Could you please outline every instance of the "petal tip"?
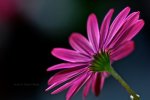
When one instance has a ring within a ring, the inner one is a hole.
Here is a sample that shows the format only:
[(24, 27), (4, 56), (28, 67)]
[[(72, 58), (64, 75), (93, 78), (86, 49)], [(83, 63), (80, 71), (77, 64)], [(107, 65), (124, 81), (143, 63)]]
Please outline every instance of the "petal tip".
[(108, 11), (114, 12), (114, 8), (112, 8)]
[(69, 36), (69, 40), (70, 40), (78, 35), (80, 35), (80, 33), (74, 32)]
[(51, 92), (51, 95), (57, 94), (55, 92)]
[(88, 18), (89, 22), (91, 22), (91, 20), (97, 20), (96, 14), (95, 13), (91, 13)]
[(143, 19), (140, 19), (139, 22), (138, 22), (141, 28), (144, 26), (145, 22)]
[(128, 13), (130, 12), (131, 8), (128, 6), (126, 7), (121, 11)]
[(48, 73), (49, 69), (49, 68), (47, 68), (46, 70)]
[(47, 89), (45, 89), (45, 92), (47, 92)]
[(46, 87), (45, 92), (48, 92), (49, 90), (49, 88), (47, 88)]
[(54, 56), (55, 56), (55, 52), (56, 48), (54, 48), (51, 50), (51, 54)]
[(137, 11), (138, 14), (140, 14), (140, 11)]
[(47, 72), (51, 71), (51, 67), (50, 67), (46, 69)]
[(124, 8), (127, 10), (129, 10), (132, 9), (128, 6)]
[(141, 20), (141, 21), (144, 26), (145, 22), (142, 18)]
[(95, 13), (91, 13), (89, 16), (95, 17), (96, 16)]

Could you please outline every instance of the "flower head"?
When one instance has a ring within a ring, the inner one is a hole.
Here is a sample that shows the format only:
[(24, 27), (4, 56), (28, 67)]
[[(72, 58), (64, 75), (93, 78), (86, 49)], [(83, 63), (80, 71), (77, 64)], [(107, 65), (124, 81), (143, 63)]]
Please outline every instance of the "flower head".
[(88, 39), (87, 39), (82, 35), (78, 33), (74, 33), (70, 36), (69, 41), (70, 44), (74, 50), (71, 50), (63, 48), (54, 48), (51, 53), (56, 57), (65, 61), (67, 62), (59, 64), (58, 64), (48, 68), (47, 71), (51, 71), (60, 69), (64, 69), (63, 70), (57, 73), (52, 77), (49, 79), (48, 83), (49, 87), (45, 90), (49, 90), (57, 86), (61, 86), (57, 89), (55, 90), (50, 94), (55, 94), (60, 92), (68, 88), (70, 88), (69, 89), (66, 96), (66, 100), (70, 100), (71, 97), (83, 86), (84, 86), (83, 92), (83, 96), (85, 97), (87, 96), (90, 89), (91, 87), (93, 92), (96, 96), (98, 96), (103, 87), (105, 78), (110, 74), (106, 71), (106, 66), (111, 64), (113, 62), (121, 59), (125, 57), (131, 53), (134, 49), (134, 43), (131, 39), (141, 30), (144, 25), (144, 21), (138, 17), (140, 13), (138, 11), (133, 13), (129, 14), (131, 8), (127, 7), (123, 9), (111, 23), (111, 19), (114, 11), (113, 9), (110, 9), (108, 13), (106, 15), (101, 25), (100, 30), (99, 28), (96, 16), (95, 14), (90, 14), (90, 15), (87, 22), (87, 31)]

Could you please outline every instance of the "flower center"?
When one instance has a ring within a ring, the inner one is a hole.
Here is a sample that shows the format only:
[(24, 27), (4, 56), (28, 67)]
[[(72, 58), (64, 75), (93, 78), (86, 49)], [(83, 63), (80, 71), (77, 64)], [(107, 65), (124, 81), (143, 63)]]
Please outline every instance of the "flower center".
[(95, 55), (94, 56), (94, 60), (92, 62), (90, 68), (89, 66), (90, 70), (91, 70), (95, 72), (99, 72), (108, 71), (110, 66), (110, 61), (109, 52), (101, 51), (101, 52)]

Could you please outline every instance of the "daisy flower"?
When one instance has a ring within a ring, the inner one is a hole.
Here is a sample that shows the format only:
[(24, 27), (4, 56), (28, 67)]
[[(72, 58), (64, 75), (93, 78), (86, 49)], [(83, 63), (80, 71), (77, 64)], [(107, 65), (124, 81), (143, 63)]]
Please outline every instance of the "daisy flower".
[(58, 88), (51, 93), (52, 94), (56, 94), (66, 89), (69, 89), (66, 95), (66, 100), (70, 100), (73, 95), (78, 92), (80, 88), (84, 86), (83, 91), (83, 95), (84, 99), (87, 96), (90, 89), (91, 88), (93, 92), (96, 96), (98, 96), (103, 88), (105, 79), (110, 75), (111, 75), (117, 80), (121, 83), (121, 84), (127, 91), (129, 93), (132, 100), (140, 100), (140, 98), (128, 85), (121, 77), (113, 68), (111, 65), (112, 63), (125, 57), (131, 53), (134, 49), (134, 43), (132, 40), (135, 35), (141, 30), (144, 25), (144, 21), (141, 19), (139, 19), (140, 12), (139, 11), (129, 14), (131, 8), (127, 7), (126, 7), (119, 13), (111, 23), (111, 19), (114, 12), (114, 10), (110, 9), (104, 18), (101, 25), (100, 30), (99, 28), (97, 19), (95, 14), (90, 14), (88, 18), (87, 25), (87, 33), (88, 39), (87, 39), (82, 35), (79, 33), (72, 33), (72, 34), (69, 39), (69, 42), (73, 50), (62, 48), (55, 48), (51, 51), (52, 55), (62, 60), (66, 61), (66, 62), (52, 66), (47, 69), (47, 71), (51, 71), (58, 70), (62, 69), (63, 70), (57, 73), (48, 80), (48, 83), (49, 87), (45, 90), (47, 91), (57, 86)]

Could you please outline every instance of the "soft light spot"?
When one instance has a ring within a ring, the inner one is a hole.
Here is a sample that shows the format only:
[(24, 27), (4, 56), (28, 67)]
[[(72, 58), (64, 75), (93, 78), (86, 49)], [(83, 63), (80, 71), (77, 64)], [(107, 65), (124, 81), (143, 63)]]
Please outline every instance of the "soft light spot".
[[(133, 95), (130, 95), (131, 100), (134, 100), (135, 99)], [(137, 97), (140, 97), (140, 95), (136, 94)]]

